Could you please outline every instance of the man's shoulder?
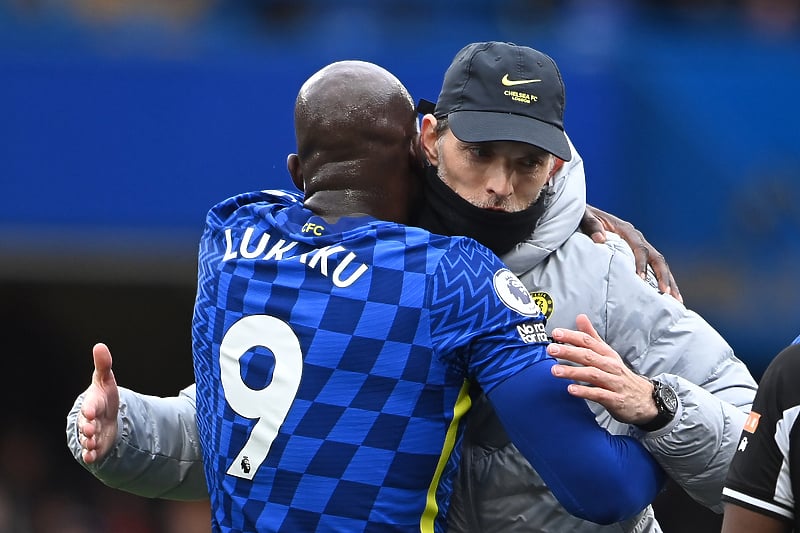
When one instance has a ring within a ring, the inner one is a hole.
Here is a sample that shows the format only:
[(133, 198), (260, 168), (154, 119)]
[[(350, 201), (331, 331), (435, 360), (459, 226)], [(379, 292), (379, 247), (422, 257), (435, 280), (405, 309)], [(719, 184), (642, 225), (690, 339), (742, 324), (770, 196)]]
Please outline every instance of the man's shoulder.
[[(632, 290), (628, 283), (635, 284), (636, 290), (640, 287), (642, 279), (636, 272), (635, 259), (633, 252), (628, 243), (615, 233), (607, 232), (605, 243), (596, 243), (588, 236), (577, 230), (553, 255), (559, 260), (571, 264), (576, 264), (589, 273), (594, 272), (604, 277), (613, 278), (617, 281), (619, 290)], [(654, 291), (658, 293), (658, 283), (653, 272), (649, 269), (644, 282)]]
[(498, 263), (502, 264), (500, 259), (490, 250), (485, 246), (472, 238), (463, 236), (448, 236), (430, 232), (431, 231), (414, 226), (405, 226), (398, 224), (393, 224), (396, 228), (400, 229), (404, 232), (406, 240), (410, 243), (418, 243), (422, 242), (432, 247), (443, 250), (452, 259), (460, 257), (471, 258), (475, 263), (480, 262), (487, 261), (493, 264)]
[(606, 232), (606, 241), (603, 243), (596, 243), (587, 235), (577, 230), (557, 249), (561, 251), (571, 251), (578, 250), (586, 254), (590, 254), (594, 256), (607, 258), (617, 254), (622, 254), (633, 259), (633, 254), (631, 249), (627, 243), (617, 234), (610, 232)]
[(614, 259), (619, 258), (633, 266), (633, 256), (631, 250), (622, 239), (610, 233), (605, 243), (596, 243), (588, 236), (577, 230), (540, 264), (545, 268), (553, 269), (555, 264), (570, 265), (580, 265), (582, 270), (589, 272), (596, 272), (602, 276), (606, 276), (609, 268), (616, 268)]
[(266, 190), (260, 190), (241, 193), (226, 199), (216, 205), (213, 209), (217, 210), (234, 209), (251, 205), (265, 205), (276, 204), (284, 206), (288, 206), (302, 204), (303, 200), (302, 194), (298, 192), (278, 189), (270, 189)]
[(251, 191), (238, 194), (225, 199), (214, 205), (209, 211), (207, 217), (207, 222), (210, 223), (215, 220), (225, 220), (232, 216), (243, 208), (248, 208), (267, 207), (272, 205), (276, 205), (286, 207), (296, 205), (302, 205), (303, 200), (302, 195), (298, 192), (283, 190), (273, 189), (271, 190), (265, 190)]
[(770, 381), (781, 381), (789, 383), (794, 383), (800, 376), (800, 344), (792, 344), (781, 351), (770, 363), (762, 379), (763, 382)]
[(543, 260), (530, 264), (524, 268), (513, 268), (531, 291), (546, 291), (553, 294), (572, 299), (577, 295), (583, 295), (578, 299), (585, 302), (593, 299), (591, 294), (607, 294), (606, 288), (610, 275), (610, 269), (615, 268), (613, 258), (618, 253), (615, 245), (596, 244), (587, 236), (579, 232), (575, 232)]
[(577, 312), (598, 312), (605, 316), (618, 311), (623, 312), (631, 306), (640, 307), (650, 313), (662, 313), (675, 314), (675, 320), (682, 314), (677, 301), (667, 300), (658, 291), (656, 285), (648, 280), (644, 280), (636, 273), (632, 252), (626, 243), (616, 235), (609, 234), (606, 243), (599, 244), (577, 231), (556, 251), (522, 278), (531, 291), (540, 291), (548, 296), (552, 306), (561, 311), (557, 316), (572, 323)]

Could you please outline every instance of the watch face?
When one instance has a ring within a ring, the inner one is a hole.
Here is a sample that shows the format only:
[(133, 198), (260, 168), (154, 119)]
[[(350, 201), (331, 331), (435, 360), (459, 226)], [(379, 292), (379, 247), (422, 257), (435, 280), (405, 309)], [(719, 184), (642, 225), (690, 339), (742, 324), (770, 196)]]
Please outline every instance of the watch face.
[(674, 413), (677, 408), (677, 398), (675, 393), (669, 386), (663, 385), (660, 390), (661, 394), (661, 398), (664, 403), (664, 405), (669, 412)]
[(652, 379), (653, 389), (652, 398), (657, 408), (658, 413), (654, 419), (642, 424), (635, 424), (642, 430), (650, 432), (659, 430), (669, 423), (674, 417), (677, 411), (678, 401), (676, 393), (668, 386), (658, 380)]

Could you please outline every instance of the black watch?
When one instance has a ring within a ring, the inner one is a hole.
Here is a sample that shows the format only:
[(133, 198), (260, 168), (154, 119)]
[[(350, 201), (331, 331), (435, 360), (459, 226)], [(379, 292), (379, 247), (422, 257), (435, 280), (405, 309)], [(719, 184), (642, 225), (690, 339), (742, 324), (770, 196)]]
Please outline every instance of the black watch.
[(658, 430), (667, 425), (674, 417), (677, 411), (678, 401), (676, 393), (667, 385), (657, 380), (651, 379), (653, 386), (653, 392), (652, 397), (659, 413), (650, 421), (644, 424), (636, 424), (636, 427), (644, 431), (650, 432)]

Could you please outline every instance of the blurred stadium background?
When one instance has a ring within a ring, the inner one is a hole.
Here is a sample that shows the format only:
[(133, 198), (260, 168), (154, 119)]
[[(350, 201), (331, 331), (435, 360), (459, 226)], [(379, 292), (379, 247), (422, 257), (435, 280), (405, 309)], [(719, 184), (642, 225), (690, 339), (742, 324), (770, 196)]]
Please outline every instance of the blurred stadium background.
[[(0, 288), (4, 345), (3, 427), (0, 431), (0, 533), (189, 533), (208, 530), (205, 506), (146, 501), (104, 488), (71, 460), (64, 444), (64, 416), (91, 376), (91, 345), (100, 340), (111, 345), (118, 382), (146, 393), (168, 396), (192, 381), (190, 327), (195, 275), (195, 247), (208, 206), (243, 190), (289, 186), (284, 159), (293, 149), (292, 108), (297, 89), (306, 77), (328, 62), (343, 59), (369, 59), (397, 74), (416, 98), (436, 99), (443, 74), (455, 52), (471, 40), (507, 40), (545, 50), (559, 63), (567, 86), (567, 130), (586, 161), (589, 202), (634, 222), (669, 260), (687, 302), (721, 332), (759, 378), (769, 359), (798, 334), (800, 191), (800, 5), (794, 0), (553, 1), (539, 0), (256, 0), (232, 2), (213, 0), (0, 0)], [(662, 521), (666, 531), (714, 531), (715, 520), (685, 513)]]

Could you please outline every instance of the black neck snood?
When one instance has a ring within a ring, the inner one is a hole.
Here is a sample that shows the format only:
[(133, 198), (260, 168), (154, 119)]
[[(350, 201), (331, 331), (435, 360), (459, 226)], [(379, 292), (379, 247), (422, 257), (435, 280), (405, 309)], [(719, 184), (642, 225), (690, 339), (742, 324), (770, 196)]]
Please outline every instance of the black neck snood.
[(498, 256), (503, 255), (531, 235), (545, 209), (547, 190), (543, 190), (538, 200), (525, 210), (513, 213), (492, 211), (476, 207), (459, 196), (438, 177), (436, 166), (426, 168), (424, 183), (424, 202), (417, 215), (416, 225), (434, 233), (450, 236), (462, 235), (472, 238), (491, 249)]

